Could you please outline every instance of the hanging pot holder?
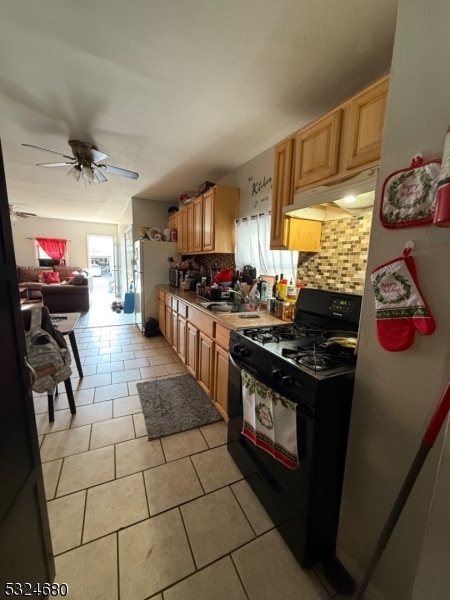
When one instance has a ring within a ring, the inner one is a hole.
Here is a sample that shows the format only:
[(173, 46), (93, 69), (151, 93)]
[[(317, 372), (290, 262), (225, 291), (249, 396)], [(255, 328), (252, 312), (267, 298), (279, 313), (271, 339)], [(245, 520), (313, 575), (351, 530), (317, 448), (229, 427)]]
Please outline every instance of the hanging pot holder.
[(440, 172), (441, 160), (433, 160), (424, 162), (420, 155), (415, 155), (410, 167), (396, 171), (387, 177), (383, 185), (380, 209), (380, 221), (385, 228), (399, 228), (425, 225), (432, 222), (435, 206), (435, 194)]

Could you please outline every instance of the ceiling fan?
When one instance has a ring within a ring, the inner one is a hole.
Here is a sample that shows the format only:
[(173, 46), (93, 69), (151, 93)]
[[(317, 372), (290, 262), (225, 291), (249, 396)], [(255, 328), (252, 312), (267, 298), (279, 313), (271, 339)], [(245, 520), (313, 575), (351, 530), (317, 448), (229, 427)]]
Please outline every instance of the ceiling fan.
[(44, 163), (38, 164), (35, 166), (48, 167), (57, 167), (66, 166), (71, 167), (66, 174), (77, 181), (82, 179), (89, 183), (100, 183), (108, 181), (103, 171), (133, 179), (137, 179), (139, 175), (135, 172), (117, 167), (100, 163), (109, 156), (101, 152), (92, 144), (75, 140), (69, 140), (69, 144), (72, 150), (73, 156), (71, 156), (43, 148), (28, 144), (21, 144), (24, 146), (56, 154), (68, 160), (64, 162)]
[(25, 212), (18, 210), (17, 209), (15, 205), (13, 205), (9, 204), (9, 213), (12, 221), (19, 219), (17, 218), (22, 218), (37, 217), (36, 213)]

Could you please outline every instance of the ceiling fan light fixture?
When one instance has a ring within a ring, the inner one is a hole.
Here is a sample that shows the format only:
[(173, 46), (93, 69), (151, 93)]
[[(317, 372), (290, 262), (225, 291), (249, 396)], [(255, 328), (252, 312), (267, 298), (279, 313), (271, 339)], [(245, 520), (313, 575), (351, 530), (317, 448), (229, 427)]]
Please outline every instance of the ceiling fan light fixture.
[(95, 182), (95, 176), (92, 168), (88, 165), (83, 165), (82, 170), (82, 178), (89, 183), (91, 183)]
[(67, 175), (76, 181), (79, 181), (81, 176), (81, 167), (78, 165), (74, 165), (67, 173)]

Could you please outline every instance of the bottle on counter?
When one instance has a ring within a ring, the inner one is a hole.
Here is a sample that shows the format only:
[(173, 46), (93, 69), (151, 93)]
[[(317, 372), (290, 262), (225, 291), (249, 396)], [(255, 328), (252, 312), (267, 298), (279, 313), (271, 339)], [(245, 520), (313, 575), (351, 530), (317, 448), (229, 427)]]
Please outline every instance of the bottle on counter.
[(283, 302), (281, 318), (284, 321), (293, 321), (294, 317), (294, 315), (295, 303), (291, 301), (287, 300)]
[(287, 290), (288, 284), (287, 279), (282, 279), (279, 284), (279, 293), (278, 295), (280, 299), (285, 299), (287, 295)]
[(278, 287), (278, 275), (275, 275), (275, 279), (272, 290), (272, 295), (275, 299), (277, 297)]

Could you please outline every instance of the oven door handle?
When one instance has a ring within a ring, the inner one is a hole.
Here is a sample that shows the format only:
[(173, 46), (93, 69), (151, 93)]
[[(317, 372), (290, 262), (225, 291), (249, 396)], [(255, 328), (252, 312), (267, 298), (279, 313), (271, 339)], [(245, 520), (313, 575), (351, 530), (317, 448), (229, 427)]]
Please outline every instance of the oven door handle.
[(229, 359), (233, 367), (238, 368), (236, 369), (241, 369), (241, 367), (235, 360), (231, 354), (230, 352), (229, 354)]

